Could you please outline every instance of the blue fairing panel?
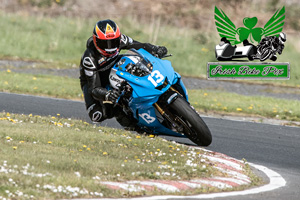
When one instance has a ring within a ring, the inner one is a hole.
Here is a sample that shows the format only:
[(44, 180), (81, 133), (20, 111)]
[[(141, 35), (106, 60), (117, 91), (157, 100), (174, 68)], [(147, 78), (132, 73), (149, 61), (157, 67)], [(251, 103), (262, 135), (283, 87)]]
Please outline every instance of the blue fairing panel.
[[(120, 60), (113, 68), (116, 72), (117, 76), (123, 79), (128, 83), (129, 83), (133, 90), (132, 95), (129, 100), (128, 105), (132, 112), (134, 117), (138, 120), (138, 125), (141, 127), (146, 127), (152, 130), (154, 134), (162, 134), (162, 133), (167, 135), (185, 137), (185, 136), (169, 129), (162, 125), (157, 118), (156, 110), (152, 105), (157, 102), (160, 96), (164, 93), (174, 84), (179, 84), (183, 89), (187, 96), (186, 90), (182, 82), (179, 74), (175, 72), (172, 66), (170, 61), (166, 60), (162, 60), (153, 56), (144, 49), (134, 50), (138, 55), (135, 54), (123, 56)], [(151, 70), (147, 69), (143, 72), (146, 72), (144, 76), (132, 75), (135, 74), (132, 70), (127, 69), (143, 69), (141, 68), (147, 65), (151, 65)], [(146, 64), (144, 66), (144, 60)]]

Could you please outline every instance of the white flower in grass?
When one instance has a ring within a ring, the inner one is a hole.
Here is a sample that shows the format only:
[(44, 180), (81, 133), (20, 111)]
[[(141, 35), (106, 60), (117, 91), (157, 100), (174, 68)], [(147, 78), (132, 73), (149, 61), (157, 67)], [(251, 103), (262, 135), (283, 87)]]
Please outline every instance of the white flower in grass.
[(59, 185), (57, 189), (58, 189), (58, 192), (62, 192), (64, 188), (62, 187), (64, 186)]
[(81, 176), (80, 172), (75, 172), (74, 174), (78, 177), (80, 178)]
[(97, 180), (101, 180), (101, 178), (97, 176), (96, 176), (91, 179)]
[(78, 193), (76, 192), (71, 195), (75, 197), (78, 196)]
[(103, 197), (103, 193), (94, 192), (94, 195), (97, 196)]
[(171, 174), (168, 172), (163, 172), (162, 175), (166, 176), (170, 176)]
[(18, 196), (23, 196), (24, 195), (23, 192), (22, 192), (18, 190), (14, 193)]
[(191, 160), (187, 160), (185, 165), (191, 166), (192, 165), (192, 161)]

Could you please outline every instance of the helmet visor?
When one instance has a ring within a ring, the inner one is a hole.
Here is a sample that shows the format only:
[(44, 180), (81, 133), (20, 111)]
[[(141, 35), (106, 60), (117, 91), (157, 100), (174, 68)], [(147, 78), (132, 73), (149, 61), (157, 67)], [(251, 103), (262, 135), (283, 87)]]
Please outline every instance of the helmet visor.
[(97, 38), (96, 40), (96, 44), (98, 47), (99, 48), (104, 50), (106, 49), (110, 49), (119, 48), (120, 44), (120, 37), (117, 38), (109, 40), (102, 40)]

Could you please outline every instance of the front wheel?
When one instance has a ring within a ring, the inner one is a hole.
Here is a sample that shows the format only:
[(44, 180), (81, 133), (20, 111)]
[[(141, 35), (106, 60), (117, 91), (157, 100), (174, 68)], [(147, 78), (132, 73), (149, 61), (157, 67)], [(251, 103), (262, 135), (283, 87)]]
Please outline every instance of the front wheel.
[(267, 49), (263, 50), (263, 51), (260, 56), (260, 61), (265, 61), (266, 60), (271, 56), (272, 52), (270, 49)]
[(189, 139), (195, 143), (200, 146), (208, 146), (211, 144), (212, 140), (211, 132), (210, 131), (205, 123), (199, 115), (190, 105), (184, 98), (180, 97), (179, 97), (171, 103), (170, 106), (174, 115), (176, 115), (176, 116), (175, 120), (180, 124), (183, 126), (183, 132)]

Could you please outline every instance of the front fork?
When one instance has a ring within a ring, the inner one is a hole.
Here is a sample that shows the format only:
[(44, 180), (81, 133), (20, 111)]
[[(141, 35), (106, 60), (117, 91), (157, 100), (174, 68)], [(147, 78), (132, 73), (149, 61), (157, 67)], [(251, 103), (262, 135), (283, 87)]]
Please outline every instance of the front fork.
[[(172, 127), (173, 127), (178, 131), (180, 132), (184, 130), (183, 129), (181, 126), (180, 127), (176, 121), (178, 121), (177, 116), (173, 120), (174, 116), (173, 118), (168, 114), (164, 111), (164, 110), (158, 103), (154, 103), (153, 105), (162, 116), (171, 123)], [(180, 95), (182, 96), (178, 91), (171, 86), (170, 89), (173, 93), (173, 95), (170, 95), (168, 99), (166, 99), (166, 102), (168, 102), (168, 104), (172, 103), (170, 102), (176, 99), (175, 97), (179, 94)], [(174, 96), (174, 94), (178, 94), (177, 95)], [(172, 98), (171, 100), (169, 99)]]

